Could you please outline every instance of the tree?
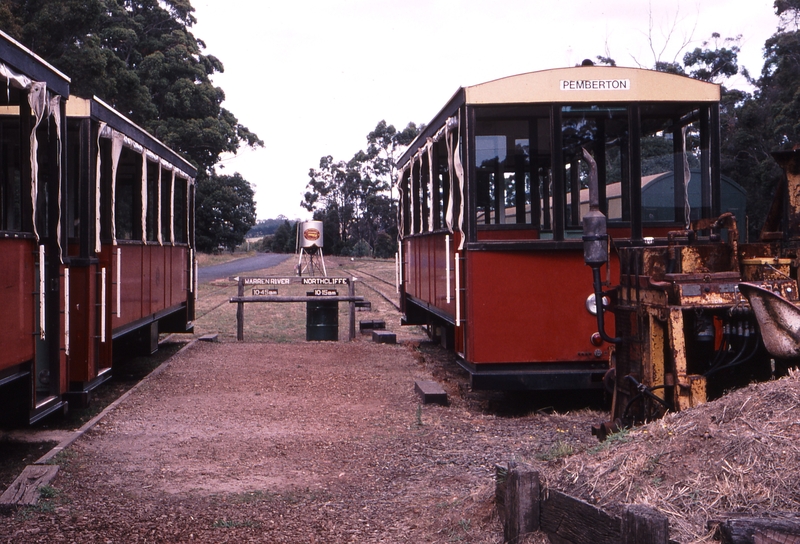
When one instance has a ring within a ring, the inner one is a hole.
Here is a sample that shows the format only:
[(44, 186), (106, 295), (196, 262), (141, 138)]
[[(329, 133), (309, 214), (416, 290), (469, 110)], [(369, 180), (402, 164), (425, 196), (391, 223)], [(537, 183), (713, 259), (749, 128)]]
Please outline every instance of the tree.
[(385, 240), (378, 241), (381, 235), (388, 233), (392, 240), (396, 239), (396, 204), (392, 197), (391, 192), (396, 174), (396, 161), (400, 153), (417, 135), (420, 129), (412, 122), (401, 132), (381, 120), (367, 136), (368, 149), (359, 151), (348, 162), (336, 161), (330, 156), (322, 157), (318, 169), (310, 169), (309, 174), (310, 180), (301, 205), (314, 213), (314, 218), (323, 221), (325, 230), (325, 245), (328, 253), (338, 254), (363, 253), (367, 247), (373, 256), (392, 256), (395, 249), (387, 250)]
[(232, 251), (243, 241), (246, 234), (255, 223), (255, 206), (253, 188), (237, 173), (232, 176), (221, 176), (203, 177), (198, 180), (196, 211), (196, 246), (201, 251), (210, 252), (225, 248)]
[(272, 234), (264, 237), (261, 242), (261, 250), (276, 253), (294, 253), (296, 249), (297, 229), (298, 222), (291, 222), (284, 218), (280, 223)]
[[(182, 154), (198, 168), (197, 191), (198, 202), (212, 197), (213, 168), (222, 153), (237, 151), (241, 145), (263, 146), (263, 142), (238, 121), (235, 116), (221, 105), (225, 97), (224, 92), (210, 81), (212, 75), (225, 70), (217, 57), (202, 54), (205, 45), (191, 34), (190, 28), (196, 22), (190, 0), (16, 0), (0, 4), (0, 27), (72, 78), (71, 92), (79, 96), (98, 96), (172, 148)], [(208, 220), (236, 223), (236, 218), (214, 218), (197, 215), (197, 230), (205, 235), (217, 231), (216, 225), (203, 223)], [(227, 240), (217, 240), (218, 245), (227, 245)]]

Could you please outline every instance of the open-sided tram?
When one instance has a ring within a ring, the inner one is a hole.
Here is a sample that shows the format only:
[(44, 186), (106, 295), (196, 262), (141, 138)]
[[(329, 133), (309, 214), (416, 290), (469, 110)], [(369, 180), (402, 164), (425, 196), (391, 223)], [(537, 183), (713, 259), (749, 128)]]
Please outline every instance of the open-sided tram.
[(110, 376), (114, 341), (132, 337), (151, 351), (157, 346), (158, 332), (191, 330), (194, 311), (193, 221), (195, 168), (146, 132), (97, 99), (69, 97), (69, 79), (11, 38), (0, 32), (0, 68), (7, 87), (0, 100), (0, 308), (0, 420), (33, 422), (66, 407), (70, 400), (85, 402), (89, 391)]

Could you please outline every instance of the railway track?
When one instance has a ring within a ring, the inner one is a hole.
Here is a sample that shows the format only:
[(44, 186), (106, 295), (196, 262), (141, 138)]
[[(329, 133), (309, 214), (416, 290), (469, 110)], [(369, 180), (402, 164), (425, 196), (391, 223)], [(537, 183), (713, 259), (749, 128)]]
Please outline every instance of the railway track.
[(353, 269), (360, 276), (365, 276), (370, 278), (369, 282), (361, 279), (361, 283), (380, 296), (389, 303), (397, 310), (399, 311), (399, 306), (397, 302), (397, 296), (395, 284), (367, 271), (363, 268), (357, 267)]

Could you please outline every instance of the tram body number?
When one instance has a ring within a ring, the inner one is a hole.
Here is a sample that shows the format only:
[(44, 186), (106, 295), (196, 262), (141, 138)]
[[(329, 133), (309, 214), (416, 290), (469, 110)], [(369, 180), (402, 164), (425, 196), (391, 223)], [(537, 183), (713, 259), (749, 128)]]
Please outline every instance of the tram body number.
[(252, 296), (267, 296), (278, 295), (278, 289), (271, 288), (267, 289), (261, 288), (252, 288)]

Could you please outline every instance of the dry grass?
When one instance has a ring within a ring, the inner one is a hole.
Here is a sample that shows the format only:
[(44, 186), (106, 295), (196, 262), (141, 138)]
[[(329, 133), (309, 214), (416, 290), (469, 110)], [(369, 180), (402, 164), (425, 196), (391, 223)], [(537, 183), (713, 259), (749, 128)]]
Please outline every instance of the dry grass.
[(584, 499), (610, 511), (619, 511), (624, 504), (643, 504), (659, 510), (670, 519), (671, 538), (679, 542), (707, 542), (712, 540), (714, 529), (709, 523), (728, 513), (743, 513), (756, 516), (765, 516), (777, 512), (800, 513), (800, 371), (793, 371), (788, 377), (775, 381), (753, 385), (695, 409), (668, 415), (663, 419), (628, 432), (622, 440), (545, 464), (543, 469), (548, 485)]
[(251, 250), (250, 252), (236, 253), (223, 252), (218, 254), (196, 253), (196, 258), (199, 268), (216, 265), (232, 261), (233, 260), (254, 256), (256, 252)]
[[(364, 283), (368, 283), (396, 301), (394, 289), (394, 261), (389, 260), (359, 259), (354, 260), (338, 257), (325, 257), (328, 276), (345, 277), (362, 276), (363, 282), (356, 283), (356, 295), (363, 296), (372, 303), (373, 312), (356, 312), (356, 330), (360, 319), (384, 319), (388, 327), (400, 326), (396, 313), (391, 311), (390, 304)], [(297, 342), (306, 340), (306, 305), (302, 303), (245, 303), (244, 339), (249, 342)], [(201, 335), (211, 333), (218, 334), (221, 342), (236, 342), (236, 304), (230, 304), (229, 299), (237, 294), (237, 282), (224, 279), (199, 285), (195, 333)], [(264, 270), (248, 272), (248, 277), (269, 276), (289, 277), (295, 275), (296, 258), (291, 258), (278, 265)], [(349, 313), (348, 304), (342, 302), (339, 306), (339, 339), (343, 341), (348, 339)], [(293, 285), (279, 288), (279, 295), (304, 296), (308, 290), (307, 286)], [(381, 285), (371, 276), (361, 274), (365, 270), (393, 285)], [(339, 289), (339, 294), (346, 295), (348, 290), (344, 287)], [(245, 295), (251, 294), (247, 288)]]

